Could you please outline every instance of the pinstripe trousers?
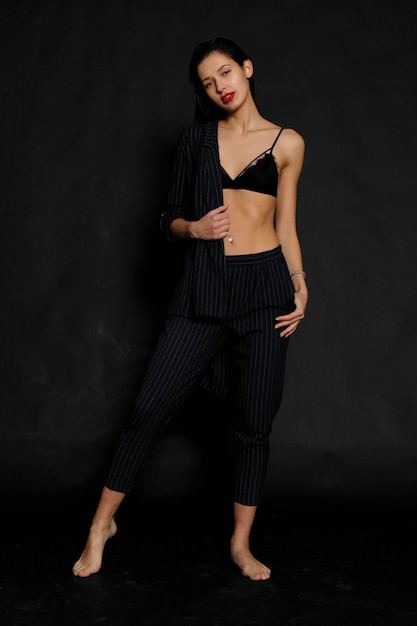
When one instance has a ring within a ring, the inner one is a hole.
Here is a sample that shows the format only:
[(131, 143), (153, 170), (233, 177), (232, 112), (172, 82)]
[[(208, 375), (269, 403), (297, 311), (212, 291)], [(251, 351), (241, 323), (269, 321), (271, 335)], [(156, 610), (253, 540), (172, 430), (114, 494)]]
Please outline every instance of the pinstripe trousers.
[[(121, 434), (105, 485), (110, 489), (125, 493), (129, 492), (136, 475), (145, 463), (153, 442), (158, 434), (181, 407), (189, 394), (227, 342), (233, 369), (233, 390), (237, 397), (231, 399), (236, 409), (235, 435), (236, 439), (236, 453), (234, 475), (234, 501), (246, 505), (258, 505), (261, 499), (269, 455), (269, 439), (273, 421), (281, 402), (288, 338), (282, 338), (274, 327), (276, 316), (293, 310), (294, 291), (285, 260), (279, 247), (273, 250), (256, 254), (226, 257), (226, 268), (228, 301), (224, 318), (189, 318), (177, 316), (168, 316), (146, 369), (139, 391), (134, 409)], [(265, 302), (274, 302), (273, 306), (265, 306)]]

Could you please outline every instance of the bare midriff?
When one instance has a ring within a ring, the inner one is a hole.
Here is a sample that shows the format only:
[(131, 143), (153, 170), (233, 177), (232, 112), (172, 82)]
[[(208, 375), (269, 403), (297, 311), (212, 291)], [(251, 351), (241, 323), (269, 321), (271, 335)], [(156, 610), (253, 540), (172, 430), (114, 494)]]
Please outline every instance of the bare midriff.
[(228, 235), (224, 240), (225, 256), (253, 254), (270, 250), (278, 246), (278, 241), (274, 226), (276, 199), (272, 196), (243, 189), (223, 189), (224, 204), (228, 204), (228, 211), (230, 218), (230, 227)]

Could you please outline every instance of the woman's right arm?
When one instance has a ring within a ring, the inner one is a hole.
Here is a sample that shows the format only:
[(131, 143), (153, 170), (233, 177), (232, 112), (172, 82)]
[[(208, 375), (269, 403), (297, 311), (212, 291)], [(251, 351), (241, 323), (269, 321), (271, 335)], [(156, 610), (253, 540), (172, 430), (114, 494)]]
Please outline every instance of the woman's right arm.
[(201, 219), (194, 221), (189, 221), (183, 218), (178, 218), (172, 221), (170, 225), (170, 231), (172, 236), (179, 239), (192, 239), (215, 240), (222, 239), (226, 237), (229, 231), (230, 225), (230, 219), (227, 209), (229, 205), (222, 205), (204, 215)]
[(171, 178), (171, 187), (160, 221), (160, 227), (168, 240), (177, 239), (192, 239), (217, 240), (226, 237), (229, 231), (230, 221), (226, 205), (222, 205), (208, 212), (198, 220), (189, 219), (195, 214), (192, 204), (194, 196), (193, 166), (196, 160), (194, 153), (198, 148), (198, 142), (192, 131), (186, 129), (180, 135), (177, 146)]
[(160, 228), (170, 242), (175, 235), (171, 228), (172, 221), (186, 221), (186, 217), (189, 212), (189, 199), (191, 195), (192, 163), (192, 159), (189, 148), (189, 143), (186, 130), (180, 134), (177, 145), (171, 176), (171, 185), (165, 205), (160, 217)]
[(230, 221), (226, 205), (221, 205), (208, 212), (198, 220), (191, 219), (195, 214), (194, 208), (192, 204), (194, 200), (194, 168), (197, 160), (196, 153), (199, 149), (200, 142), (196, 134), (197, 130), (193, 128), (182, 131), (178, 140), (171, 178), (171, 185), (166, 204), (160, 218), (160, 227), (168, 240), (177, 239), (193, 239), (216, 240), (225, 238), (229, 231)]

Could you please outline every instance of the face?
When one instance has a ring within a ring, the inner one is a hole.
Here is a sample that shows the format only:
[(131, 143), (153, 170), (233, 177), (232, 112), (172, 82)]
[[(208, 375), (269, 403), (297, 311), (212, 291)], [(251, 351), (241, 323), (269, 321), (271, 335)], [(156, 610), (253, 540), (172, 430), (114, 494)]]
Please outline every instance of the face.
[(197, 71), (207, 95), (215, 104), (224, 110), (231, 112), (243, 104), (250, 92), (249, 79), (253, 73), (253, 67), (250, 60), (246, 60), (242, 66), (223, 53), (219, 52), (213, 52), (202, 61), (198, 67)]

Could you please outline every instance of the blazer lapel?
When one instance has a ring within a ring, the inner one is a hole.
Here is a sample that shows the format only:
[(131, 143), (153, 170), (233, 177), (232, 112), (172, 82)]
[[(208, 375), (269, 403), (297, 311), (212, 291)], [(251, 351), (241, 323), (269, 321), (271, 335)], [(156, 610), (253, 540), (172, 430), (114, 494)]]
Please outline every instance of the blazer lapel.
[(207, 187), (210, 193), (210, 210), (219, 206), (223, 203), (222, 182), (221, 182), (219, 153), (218, 140), (218, 121), (211, 121), (206, 124), (203, 143), (203, 150), (204, 152), (202, 166), (206, 176), (208, 184)]

